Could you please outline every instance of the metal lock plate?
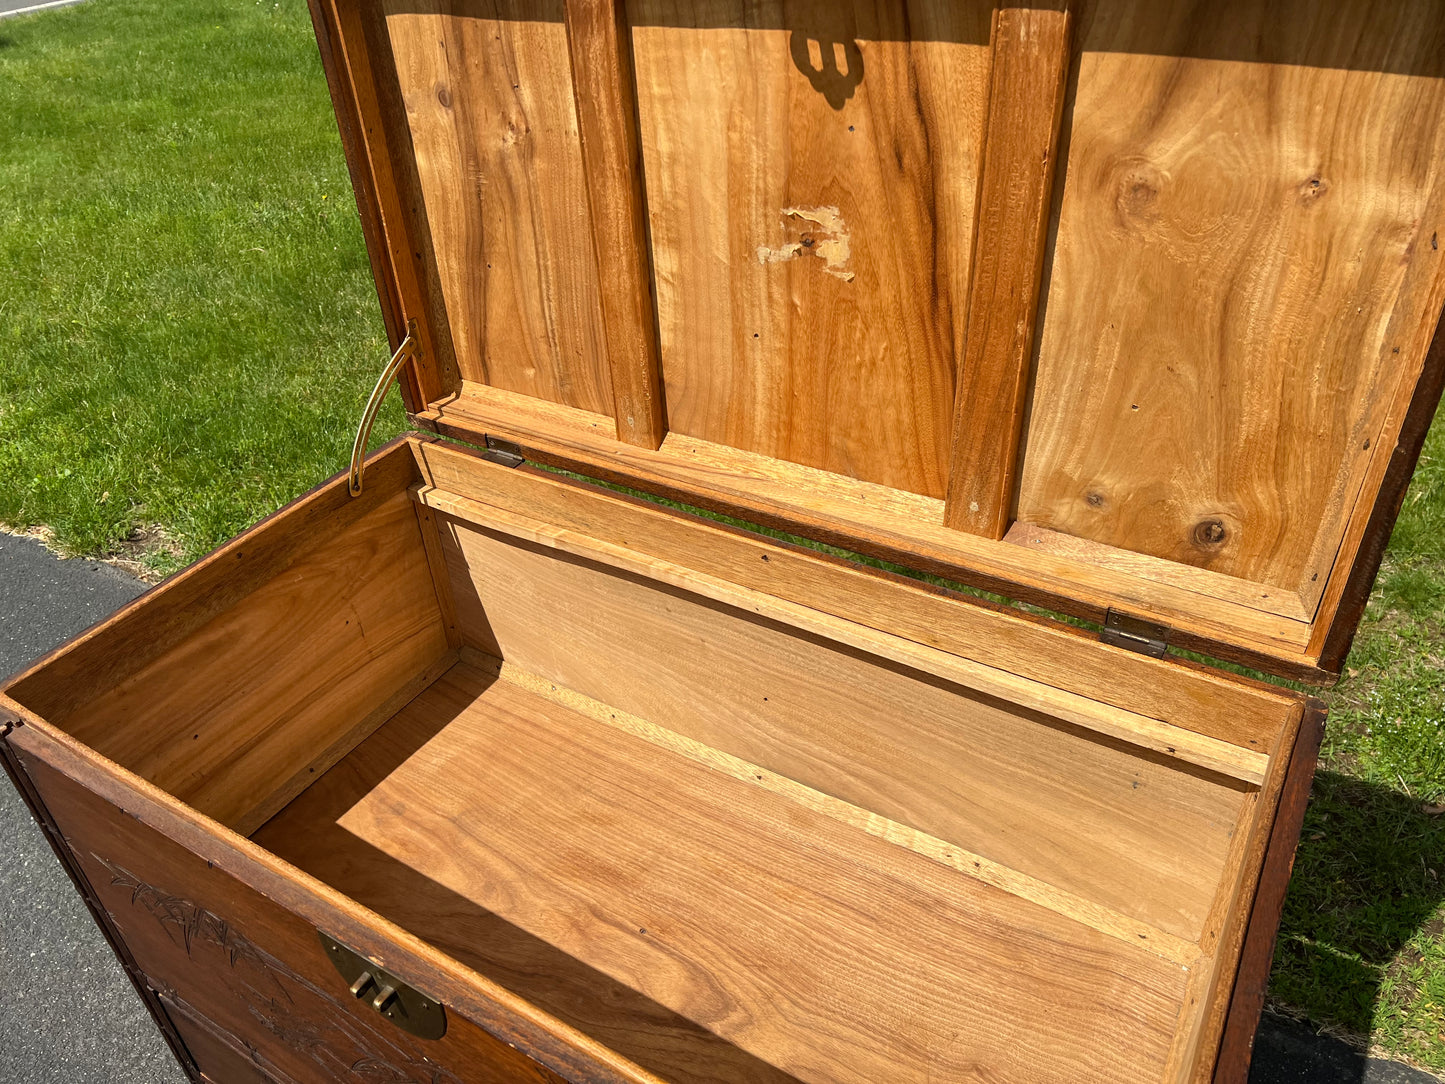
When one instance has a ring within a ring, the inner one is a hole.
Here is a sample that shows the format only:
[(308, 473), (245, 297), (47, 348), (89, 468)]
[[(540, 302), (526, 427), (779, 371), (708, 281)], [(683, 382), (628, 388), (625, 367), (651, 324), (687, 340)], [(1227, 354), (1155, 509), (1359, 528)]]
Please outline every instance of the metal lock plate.
[(441, 1004), (427, 997), (324, 932), (317, 931), (327, 955), (348, 987), (349, 993), (410, 1034), (427, 1039), (439, 1039), (445, 1034), (447, 1026), (445, 1012)]

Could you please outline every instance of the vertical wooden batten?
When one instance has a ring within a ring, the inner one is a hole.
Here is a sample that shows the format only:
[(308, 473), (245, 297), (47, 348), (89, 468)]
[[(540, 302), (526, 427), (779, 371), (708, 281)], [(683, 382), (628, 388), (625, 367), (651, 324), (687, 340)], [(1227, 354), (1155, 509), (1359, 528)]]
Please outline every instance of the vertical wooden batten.
[(564, 11), (598, 276), (606, 346), (611, 373), (617, 436), (624, 443), (650, 449), (659, 448), (665, 434), (660, 359), (646, 221), (645, 197), (630, 38), (625, 8), (621, 0), (565, 0)]
[(984, 140), (966, 332), (958, 371), (945, 519), (947, 526), (993, 539), (1002, 539), (1008, 525), (1029, 367), (1032, 354), (1047, 227), (1052, 201), (1056, 153), (1071, 55), (1072, 15), (1066, 6), (1061, 10), (1004, 8), (995, 12), (992, 39), (992, 66)]
[(376, 3), (338, 3), (334, 0), (308, 0), (338, 122), (389, 337), (393, 350), (407, 333), (407, 319), (415, 320), (421, 351), (398, 373), (408, 412), (415, 413), (455, 389), (456, 365), (443, 305), (439, 304), (435, 272), (427, 266), (431, 246), (414, 178), (406, 176), (410, 151), (403, 112), (374, 59), (391, 53), (367, 37), (385, 36), (385, 17)]

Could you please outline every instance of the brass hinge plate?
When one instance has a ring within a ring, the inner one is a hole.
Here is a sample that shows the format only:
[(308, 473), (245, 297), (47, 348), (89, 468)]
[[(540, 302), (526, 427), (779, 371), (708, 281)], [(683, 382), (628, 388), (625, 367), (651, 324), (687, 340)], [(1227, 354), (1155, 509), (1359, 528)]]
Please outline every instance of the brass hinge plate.
[(1106, 612), (1105, 621), (1100, 633), (1101, 642), (1158, 658), (1166, 655), (1169, 630), (1167, 626), (1151, 622), (1119, 612), (1111, 608)]
[(483, 458), (491, 462), (514, 468), (523, 464), (525, 460), (521, 447), (515, 443), (484, 433), (484, 440), (487, 450), (483, 454)]
[(351, 996), (364, 1003), (408, 1033), (424, 1039), (440, 1039), (447, 1030), (446, 1014), (442, 1005), (411, 987), (350, 948), (323, 932), (317, 932), (328, 957), (345, 983)]

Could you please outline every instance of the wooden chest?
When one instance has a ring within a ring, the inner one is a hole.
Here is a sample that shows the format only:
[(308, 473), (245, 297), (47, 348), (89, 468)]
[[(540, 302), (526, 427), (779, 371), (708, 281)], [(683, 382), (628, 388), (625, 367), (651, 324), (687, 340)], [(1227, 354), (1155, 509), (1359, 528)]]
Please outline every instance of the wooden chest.
[[(1323, 721), (1318, 701), (1168, 653), (1180, 648), (1318, 684), (1339, 672), (1442, 387), (1445, 289), (1445, 7), (1437, 0), (1383, 4), (1095, 0), (1069, 9), (926, 0), (850, 4), (740, 0), (313, 0), (313, 15), (409, 413), (416, 428), (15, 678), (0, 699), (4, 760), (189, 1074), (210, 1082), (1186, 1082), (1243, 1080)], [(1008, 609), (964, 586), (1034, 605)]]

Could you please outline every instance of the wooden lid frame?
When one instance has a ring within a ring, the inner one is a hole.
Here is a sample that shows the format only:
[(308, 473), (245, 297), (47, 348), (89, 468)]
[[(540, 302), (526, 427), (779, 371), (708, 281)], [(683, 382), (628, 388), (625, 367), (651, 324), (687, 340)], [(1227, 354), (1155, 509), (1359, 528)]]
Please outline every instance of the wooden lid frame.
[(1329, 681), (1342, 667), (1442, 389), (1445, 291), (1445, 14), (1436, 0), (1400, 5), (1386, 21), (1362, 5), (1127, 3), (1024, 7), (899, 2), (898, 11), (786, 13), (745, 5), (578, 0), (480, 5), (467, 0), (310, 0), (392, 345), (417, 321), (420, 355), (401, 374), (407, 409), (418, 424), (470, 442), (513, 441), (530, 457), (1101, 623), (1110, 609), (1164, 625), (1168, 643), (1304, 680)]

